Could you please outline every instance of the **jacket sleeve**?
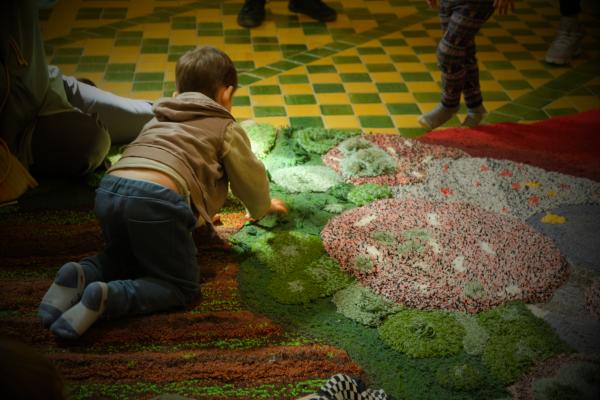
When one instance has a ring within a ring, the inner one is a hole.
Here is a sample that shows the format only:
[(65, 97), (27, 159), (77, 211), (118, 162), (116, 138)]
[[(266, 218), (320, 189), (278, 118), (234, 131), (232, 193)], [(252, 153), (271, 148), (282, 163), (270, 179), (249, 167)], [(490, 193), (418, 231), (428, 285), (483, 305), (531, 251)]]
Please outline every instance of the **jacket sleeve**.
[(229, 180), (231, 191), (236, 197), (242, 201), (252, 218), (257, 219), (261, 218), (266, 214), (270, 207), (270, 202), (269, 185), (265, 168), (262, 162), (258, 160), (252, 151), (250, 141), (244, 130), (236, 123), (231, 123), (225, 133), (223, 149), (223, 162), (224, 168)]

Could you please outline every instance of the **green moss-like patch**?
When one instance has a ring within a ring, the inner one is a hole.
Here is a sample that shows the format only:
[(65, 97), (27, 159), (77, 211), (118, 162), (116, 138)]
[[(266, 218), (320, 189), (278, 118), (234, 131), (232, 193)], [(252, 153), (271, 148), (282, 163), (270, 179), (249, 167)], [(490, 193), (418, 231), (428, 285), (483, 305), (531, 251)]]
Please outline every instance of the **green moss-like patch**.
[(466, 283), (465, 284), (463, 288), (463, 291), (466, 296), (473, 299), (477, 299), (481, 297), (484, 293), (484, 288), (481, 283), (477, 280), (473, 280)]
[(396, 171), (396, 160), (382, 149), (374, 145), (372, 148), (365, 149), (361, 149), (348, 155), (341, 161), (341, 172), (344, 177), (351, 177), (376, 176), (391, 174)]
[(258, 238), (251, 246), (251, 248), (257, 258), (275, 272), (285, 274), (298, 270), (302, 270), (325, 254), (325, 250), (319, 237), (314, 235), (307, 234), (296, 231), (284, 232), (270, 232)]
[(392, 191), (390, 187), (384, 185), (372, 184), (364, 184), (356, 186), (351, 190), (350, 190), (347, 196), (348, 200), (357, 205), (357, 206), (361, 206), (372, 202), (376, 200), (388, 198), (392, 197)]
[(311, 276), (319, 285), (323, 296), (328, 296), (351, 284), (354, 280), (351, 276), (340, 270), (340, 267), (336, 260), (326, 255), (324, 255), (310, 264), (306, 269), (307, 274)]
[(335, 171), (327, 167), (314, 165), (302, 165), (277, 169), (271, 174), (273, 181), (288, 191), (293, 193), (302, 192), (324, 192), (340, 182), (340, 178)]
[(500, 306), (494, 309), (482, 312), (477, 317), (479, 323), (490, 335), (489, 341), (481, 357), (486, 365), (496, 377), (506, 384), (512, 383), (528, 370), (534, 363), (545, 359), (561, 352), (569, 351), (568, 347), (563, 343), (552, 329), (542, 320), (533, 316), (521, 301)]
[(340, 142), (352, 135), (358, 135), (360, 131), (353, 131), (332, 129), (328, 129), (312, 127), (313, 128), (307, 128), (301, 129), (295, 132), (297, 143), (309, 153), (323, 154)]
[(351, 319), (363, 325), (376, 327), (380, 325), (385, 317), (398, 311), (401, 307), (359, 284), (355, 284), (339, 291), (333, 296), (332, 301), (336, 306), (338, 312)]
[(277, 131), (275, 127), (269, 124), (245, 123), (241, 123), (249, 138), (250, 138), (252, 150), (258, 158), (263, 159), (271, 150), (274, 146), (277, 134)]
[(467, 363), (462, 363), (449, 366), (441, 366), (436, 372), (436, 381), (442, 386), (455, 391), (472, 391), (482, 386), (485, 382), (484, 377), (480, 370), (473, 366)]
[(464, 313), (456, 313), (454, 315), (456, 319), (463, 327), (465, 331), (465, 335), (463, 339), (463, 348), (466, 353), (470, 355), (480, 355), (482, 354), (489, 339), (489, 333), (480, 325), (475, 317)]
[(328, 189), (328, 193), (332, 196), (342, 201), (348, 201), (348, 195), (349, 193), (355, 186), (349, 183), (340, 183)]
[(575, 361), (565, 364), (561, 366), (556, 376), (548, 378), (541, 378), (534, 381), (532, 385), (533, 392), (535, 400), (594, 400), (600, 398), (600, 365), (590, 362)]
[(304, 304), (323, 296), (323, 292), (318, 282), (304, 270), (298, 269), (299, 270), (290, 271), (286, 273), (276, 273), (272, 278), (267, 288), (268, 293), (277, 301), (283, 304)]
[(263, 161), (268, 170), (272, 172), (277, 169), (287, 167), (299, 165), (308, 162), (311, 158), (310, 154), (305, 151), (296, 141), (293, 137), (293, 128), (283, 128), (278, 131), (276, 139), (275, 145), (268, 155), (264, 157)]
[(397, 238), (393, 233), (386, 231), (373, 231), (370, 235), (372, 239), (373, 239), (385, 246), (391, 246), (397, 243)]
[(450, 313), (438, 311), (402, 310), (398, 313), (389, 317), (378, 329), (381, 339), (391, 347), (414, 358), (442, 357), (457, 354), (462, 348), (462, 341), (465, 331)]

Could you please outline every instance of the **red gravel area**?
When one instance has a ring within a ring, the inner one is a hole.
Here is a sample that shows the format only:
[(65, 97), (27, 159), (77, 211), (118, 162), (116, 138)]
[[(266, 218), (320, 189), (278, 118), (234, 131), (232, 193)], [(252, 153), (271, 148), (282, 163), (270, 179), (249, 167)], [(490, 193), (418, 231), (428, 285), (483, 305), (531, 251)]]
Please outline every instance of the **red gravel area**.
[(593, 314), (600, 319), (600, 278), (595, 278), (591, 286), (587, 289), (586, 294), (586, 308)]
[(558, 249), (553, 242), (516, 218), (487, 211), (468, 203), (443, 203), (386, 199), (347, 211), (329, 221), (321, 233), (325, 248), (346, 269), (371, 289), (397, 303), (420, 309), (445, 309), (475, 313), (512, 300), (521, 300), (534, 303), (546, 301), (567, 276), (567, 267)]
[[(404, 138), (398, 135), (372, 134), (362, 135), (363, 138), (372, 142), (380, 147), (393, 157), (397, 162), (397, 171), (395, 174), (376, 176), (351, 177), (347, 180), (354, 184), (374, 183), (374, 184), (397, 185), (411, 184), (424, 181), (427, 177), (427, 162), (433, 159), (450, 158), (456, 158), (468, 156), (462, 150), (435, 145), (424, 144), (411, 139)], [(323, 162), (340, 174), (341, 169), (341, 162), (345, 156), (340, 149), (336, 146), (323, 156)]]

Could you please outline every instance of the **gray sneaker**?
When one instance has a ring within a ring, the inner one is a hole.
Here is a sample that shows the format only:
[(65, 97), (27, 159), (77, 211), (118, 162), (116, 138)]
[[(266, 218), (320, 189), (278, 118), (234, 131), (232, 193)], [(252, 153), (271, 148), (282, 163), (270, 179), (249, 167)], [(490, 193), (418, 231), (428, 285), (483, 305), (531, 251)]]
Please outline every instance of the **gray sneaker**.
[(545, 56), (545, 62), (552, 64), (563, 65), (567, 64), (575, 57), (582, 53), (581, 44), (584, 35), (584, 31), (575, 17), (561, 17), (560, 27), (556, 37), (549, 47)]

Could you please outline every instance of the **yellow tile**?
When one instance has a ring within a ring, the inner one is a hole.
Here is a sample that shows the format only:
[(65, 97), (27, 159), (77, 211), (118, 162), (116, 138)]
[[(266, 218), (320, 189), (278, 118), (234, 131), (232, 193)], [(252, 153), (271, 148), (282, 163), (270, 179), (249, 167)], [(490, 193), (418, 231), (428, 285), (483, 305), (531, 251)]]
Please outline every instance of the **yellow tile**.
[(438, 41), (432, 38), (427, 37), (423, 37), (421, 38), (407, 38), (405, 39), (409, 46), (436, 46), (438, 42)]
[(414, 115), (395, 115), (391, 117), (395, 125), (399, 128), (420, 128), (419, 122), (417, 120), (418, 116)]
[(284, 94), (288, 95), (295, 94), (313, 94), (313, 89), (311, 85), (309, 84), (288, 84), (284, 85), (281, 85), (281, 88)]
[(399, 62), (395, 64), (397, 70), (401, 72), (427, 72), (428, 70), (426, 66), (422, 63), (412, 62)]
[(440, 88), (438, 83), (434, 82), (405, 82), (410, 92), (436, 92), (440, 91)]
[(333, 40), (331, 36), (329, 35), (313, 35), (309, 36), (305, 36), (305, 42), (308, 48), (312, 49), (324, 46), (324, 45), (329, 43)]
[(111, 64), (128, 63), (136, 63), (139, 57), (139, 53), (137, 48), (136, 47), (136, 51), (132, 51), (128, 53), (122, 52), (124, 53), (119, 53), (111, 52), (109, 61)]
[(568, 96), (569, 101), (572, 103), (575, 108), (582, 112), (598, 108), (600, 108), (600, 98), (593, 96)]
[(64, 75), (75, 75), (77, 67), (77, 65), (75, 64), (57, 64), (61, 71)]
[(505, 36), (507, 32), (503, 29), (499, 28), (494, 28), (486, 27), (484, 24), (480, 32), (485, 36)]
[(388, 49), (387, 50), (390, 55), (415, 55), (414, 49), (408, 46), (395, 46)]
[(190, 45), (195, 46), (198, 42), (198, 38), (196, 35), (196, 30), (174, 30), (170, 32), (169, 41), (169, 45)]
[(275, 76), (273, 77), (267, 78), (257, 82), (251, 86), (270, 85), (275, 85), (279, 86), (279, 82), (277, 77)]
[(387, 103), (417, 103), (412, 93), (380, 93), (379, 95), (382, 100), (382, 102)]
[(235, 92), (235, 96), (245, 96), (249, 95), (249, 87), (247, 86), (243, 87), (239, 87)]
[(491, 80), (485, 80), (480, 82), (480, 86), (483, 92), (484, 91), (504, 91), (504, 89), (497, 81)]
[(319, 73), (317, 74), (310, 74), (310, 81), (313, 83), (341, 83), (342, 81), (339, 75), (338, 74), (330, 73)]
[(197, 20), (198, 23), (203, 22), (214, 22), (220, 20), (222, 15), (220, 9), (200, 9), (195, 12), (195, 13)]
[(281, 54), (278, 50), (273, 52), (265, 52), (255, 53), (255, 57), (254, 59), (256, 67), (261, 67), (281, 60)]
[(246, 106), (233, 106), (232, 109), (232, 114), (237, 120), (244, 119), (249, 119), (253, 117), (253, 114), (252, 107)]
[(280, 44), (298, 44), (298, 38), (301, 38), (303, 35), (303, 30), (300, 28), (281, 28), (277, 30), (277, 34), (278, 40)]
[(288, 116), (320, 116), (321, 114), (320, 107), (315, 104), (313, 105), (287, 105), (287, 112)]
[(140, 54), (139, 57), (139, 62), (142, 63), (157, 63), (166, 64), (166, 63), (168, 59), (167, 54)]
[(360, 57), (363, 63), (370, 64), (385, 64), (392, 63), (392, 61), (390, 57), (386, 54), (375, 54), (371, 55), (367, 54), (365, 55), (361, 55)]
[(112, 53), (114, 40), (112, 39), (88, 39), (85, 45), (83, 55), (108, 55)]
[(505, 56), (501, 53), (495, 52), (478, 52), (477, 57), (478, 58), (480, 62), (485, 61), (506, 61), (506, 60)]
[(251, 98), (252, 104), (255, 106), (281, 106), (285, 104), (282, 95), (252, 95)]
[(374, 82), (381, 83), (397, 82), (400, 80), (400, 76), (398, 72), (371, 72), (370, 75)]
[(495, 46), (499, 51), (504, 52), (518, 52), (527, 51), (520, 43), (514, 44), (515, 43), (512, 43), (508, 44), (496, 44)]
[(349, 98), (347, 94), (343, 93), (323, 93), (317, 94), (315, 96), (319, 104), (350, 104)]
[(422, 54), (417, 57), (419, 58), (421, 62), (426, 63), (434, 62), (437, 63), (437, 55), (435, 54)]
[(164, 72), (165, 73), (164, 78), (165, 81), (175, 81), (175, 69), (176, 63), (174, 62), (169, 62), (165, 65), (163, 73)]
[(528, 83), (534, 88), (538, 88), (543, 85), (549, 82), (552, 79), (527, 79)]
[(522, 90), (505, 90), (505, 93), (513, 100), (515, 100), (520, 97), (530, 92), (530, 90), (528, 89), (524, 89)]
[(169, 23), (147, 23), (142, 25), (142, 29), (144, 32), (144, 36), (143, 34), (144, 39), (153, 38), (169, 38), (171, 30)]
[(488, 112), (493, 111), (503, 106), (509, 102), (503, 101), (485, 101), (485, 98), (484, 100), (484, 104)]
[(396, 128), (364, 128), (366, 129), (362, 132), (365, 134), (384, 134), (391, 135), (398, 134), (398, 132)]
[(126, 96), (126, 97), (130, 95), (132, 91), (132, 82), (109, 82), (105, 81), (100, 85), (102, 89), (122, 96)]
[(290, 126), (289, 119), (286, 117), (256, 117), (254, 118), (257, 123), (263, 124), (270, 124), (276, 127)]
[(167, 70), (167, 63), (151, 63), (138, 61), (136, 65), (136, 72), (166, 72)]
[(358, 120), (355, 116), (349, 115), (340, 115), (338, 116), (323, 116), (322, 118), (324, 122), (326, 128), (331, 129), (352, 129), (361, 128)]
[(524, 78), (523, 77), (520, 71), (514, 70), (499, 70), (497, 71), (490, 71), (493, 76), (496, 80), (521, 80)]
[(132, 91), (128, 97), (134, 98), (136, 99), (152, 101), (157, 99), (163, 97), (163, 95), (162, 91)]
[(367, 71), (366, 67), (362, 64), (337, 64), (336, 67), (339, 73), (362, 73), (367, 72)]
[(516, 68), (520, 70), (533, 69), (547, 69), (547, 65), (540, 60), (509, 60), (511, 59), (507, 60), (510, 61)]
[(195, 44), (210, 45), (219, 48), (223, 49), (224, 47), (224, 37), (218, 36), (212, 36), (208, 37), (203, 37), (202, 39), (202, 43), (197, 43)]
[(372, 20), (357, 20), (353, 22), (353, 26), (356, 31), (359, 32), (363, 32), (370, 29), (377, 27), (377, 22)]
[(351, 93), (373, 93), (378, 91), (376, 86), (372, 83), (366, 82), (358, 82), (354, 83), (345, 83), (344, 85), (346, 92)]
[(377, 115), (388, 115), (389, 113), (386, 107), (382, 104), (353, 104), (353, 108), (355, 112), (355, 114), (360, 115), (366, 116)]
[(554, 101), (543, 108), (546, 108), (544, 109), (559, 108), (565, 108), (572, 107), (573, 105), (571, 98), (567, 96)]
[(421, 102), (423, 103), (419, 103), (418, 105), (422, 113), (425, 113), (430, 111), (434, 109), (439, 103), (437, 102)]

